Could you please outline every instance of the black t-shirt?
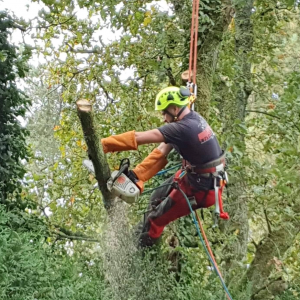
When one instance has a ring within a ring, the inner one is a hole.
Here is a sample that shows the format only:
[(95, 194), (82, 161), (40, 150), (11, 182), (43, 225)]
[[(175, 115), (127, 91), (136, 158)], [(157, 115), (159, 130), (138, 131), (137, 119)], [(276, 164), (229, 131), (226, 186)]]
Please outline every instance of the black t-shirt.
[(191, 111), (180, 120), (160, 127), (158, 129), (164, 137), (166, 143), (170, 143), (174, 148), (182, 157), (193, 165), (200, 165), (216, 159), (221, 156), (222, 152), (217, 139), (214, 133), (204, 118), (194, 111)]

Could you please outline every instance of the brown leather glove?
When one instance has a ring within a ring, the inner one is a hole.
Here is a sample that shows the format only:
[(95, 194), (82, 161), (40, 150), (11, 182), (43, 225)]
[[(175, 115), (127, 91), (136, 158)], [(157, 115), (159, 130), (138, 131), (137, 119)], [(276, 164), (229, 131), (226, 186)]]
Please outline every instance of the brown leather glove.
[(118, 135), (114, 135), (106, 138), (101, 139), (101, 142), (103, 147), (104, 153), (121, 151), (132, 150), (137, 150), (138, 148), (137, 142), (135, 136), (135, 131), (130, 131)]
[(136, 176), (139, 180), (136, 184), (140, 189), (142, 192), (143, 188), (143, 182), (147, 181), (160, 171), (160, 170), (164, 168), (168, 161), (167, 160), (162, 152), (157, 148), (156, 148), (139, 164), (132, 170), (135, 174)]

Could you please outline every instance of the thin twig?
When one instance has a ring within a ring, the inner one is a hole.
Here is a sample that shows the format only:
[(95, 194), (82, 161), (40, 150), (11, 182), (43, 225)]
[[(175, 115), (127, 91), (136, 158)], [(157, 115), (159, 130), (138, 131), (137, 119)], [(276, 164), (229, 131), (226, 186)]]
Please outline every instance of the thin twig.
[(85, 54), (100, 54), (103, 53), (99, 50), (95, 49), (90, 50), (80, 49), (74, 49), (70, 44), (66, 43), (68, 46), (71, 52)]
[(98, 242), (99, 244), (100, 240), (89, 237), (81, 236), (72, 236), (64, 234), (65, 233), (58, 232), (57, 235), (61, 238), (73, 240), (87, 241), (92, 242)]
[(263, 111), (251, 110), (246, 110), (246, 112), (260, 113), (266, 115), (279, 119), (281, 119), (281, 118), (277, 116)]
[(268, 217), (266, 209), (264, 207), (264, 213), (266, 220), (269, 234), (273, 233), (272, 232), (270, 221)]

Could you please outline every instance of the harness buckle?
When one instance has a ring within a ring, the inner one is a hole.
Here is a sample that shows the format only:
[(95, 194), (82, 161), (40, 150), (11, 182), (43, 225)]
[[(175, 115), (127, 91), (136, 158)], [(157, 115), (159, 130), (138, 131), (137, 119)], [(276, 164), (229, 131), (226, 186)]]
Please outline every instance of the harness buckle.
[(218, 223), (220, 215), (218, 213), (214, 212), (214, 214), (213, 219), (214, 223), (212, 227), (213, 228), (214, 228), (218, 227)]
[(191, 165), (190, 168), (192, 174), (197, 174), (195, 170), (195, 166)]
[(187, 82), (186, 86), (188, 87), (186, 88), (190, 88), (189, 89), (194, 87), (194, 83), (192, 82)]
[(228, 176), (227, 172), (225, 170), (224, 173), (224, 178), (226, 182), (227, 185), (229, 183)]
[(192, 207), (195, 206), (193, 207), (197, 206), (197, 202), (195, 197), (193, 196), (189, 197), (188, 198), (188, 199), (190, 203), (190, 204)]

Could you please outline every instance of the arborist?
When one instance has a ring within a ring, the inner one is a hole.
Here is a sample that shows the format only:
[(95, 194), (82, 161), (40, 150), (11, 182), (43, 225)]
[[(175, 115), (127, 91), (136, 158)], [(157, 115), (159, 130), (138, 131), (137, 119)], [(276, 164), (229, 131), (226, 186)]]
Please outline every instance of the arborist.
[[(225, 156), (212, 129), (204, 118), (195, 111), (190, 110), (189, 106), (191, 94), (189, 88), (172, 86), (161, 90), (157, 95), (155, 102), (155, 110), (160, 111), (166, 124), (156, 129), (143, 132), (130, 131), (125, 133), (108, 137), (101, 140), (105, 153), (118, 151), (137, 150), (139, 145), (155, 143), (161, 144), (155, 149), (139, 164), (126, 174), (143, 192), (143, 183), (151, 178), (166, 166), (168, 153), (174, 148), (182, 158), (182, 168), (165, 182), (170, 183), (176, 183), (188, 198), (193, 209), (206, 208), (216, 204), (217, 212), (221, 218), (228, 218), (227, 214), (222, 211), (222, 195), (225, 179)], [(139, 236), (139, 246), (145, 247), (154, 245), (161, 236), (165, 226), (177, 219), (190, 213), (189, 207), (182, 193), (175, 184), (156, 189), (151, 195), (149, 204), (152, 209), (145, 216), (142, 230)], [(180, 176), (184, 170), (187, 176)]]

